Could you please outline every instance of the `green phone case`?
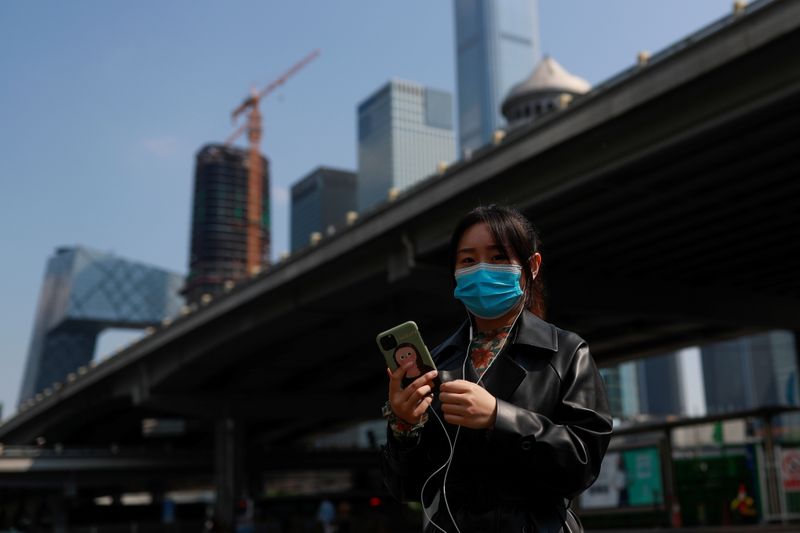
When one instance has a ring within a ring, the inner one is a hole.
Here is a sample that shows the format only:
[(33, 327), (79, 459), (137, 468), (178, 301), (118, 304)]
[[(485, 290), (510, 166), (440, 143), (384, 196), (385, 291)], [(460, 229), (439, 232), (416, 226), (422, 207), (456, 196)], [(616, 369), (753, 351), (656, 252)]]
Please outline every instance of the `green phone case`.
[(383, 354), (387, 365), (393, 371), (399, 367), (394, 355), (400, 350), (408, 350), (413, 349), (417, 355), (417, 368), (423, 373), (435, 369), (435, 365), (429, 352), (420, 334), (416, 323), (412, 321), (407, 321), (377, 335), (376, 340), (379, 348)]

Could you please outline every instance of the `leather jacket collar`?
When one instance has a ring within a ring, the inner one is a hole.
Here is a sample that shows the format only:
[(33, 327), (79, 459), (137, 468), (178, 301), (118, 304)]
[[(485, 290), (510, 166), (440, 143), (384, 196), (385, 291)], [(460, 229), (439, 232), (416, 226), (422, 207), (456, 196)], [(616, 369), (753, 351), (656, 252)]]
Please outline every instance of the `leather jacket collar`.
[[(432, 355), (440, 372), (440, 380), (447, 381), (463, 378), (476, 383), (479, 377), (472, 365), (463, 364), (470, 341), (470, 323), (468, 318), (453, 335), (438, 346)], [(504, 348), (503, 352), (520, 353), (529, 353), (533, 351), (544, 349), (552, 354), (558, 351), (558, 333), (556, 328), (525, 309), (510, 335), (511, 343)], [(487, 389), (499, 398), (506, 399), (511, 396), (526, 375), (525, 367), (514, 357), (500, 357), (483, 377), (482, 382)]]
[[(524, 309), (512, 335), (512, 344), (548, 349), (552, 351), (558, 351), (558, 336), (555, 326), (541, 319), (529, 311)], [(464, 353), (470, 342), (470, 317), (462, 323), (457, 331), (437, 347), (436, 353), (446, 353), (451, 349), (455, 349), (457, 353)]]

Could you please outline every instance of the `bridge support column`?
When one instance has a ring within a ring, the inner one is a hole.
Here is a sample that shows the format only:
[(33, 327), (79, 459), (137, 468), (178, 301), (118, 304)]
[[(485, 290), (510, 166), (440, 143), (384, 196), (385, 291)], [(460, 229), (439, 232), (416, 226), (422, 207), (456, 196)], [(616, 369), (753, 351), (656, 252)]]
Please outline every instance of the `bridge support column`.
[(62, 494), (53, 494), (48, 499), (49, 510), (52, 518), (52, 531), (55, 533), (67, 533), (68, 529), (68, 525), (65, 500), (65, 496)]
[(216, 420), (215, 427), (215, 479), (216, 491), (215, 512), (216, 526), (219, 531), (228, 532), (235, 532), (236, 510), (237, 500), (243, 496), (242, 491), (244, 484), (244, 440), (243, 421), (229, 417)]
[(665, 503), (670, 527), (677, 528), (682, 527), (682, 513), (678, 497), (673, 454), (672, 430), (668, 428), (664, 432), (664, 439), (662, 451), (663, 476), (663, 480), (665, 491)]
[(768, 519), (775, 522), (779, 518), (784, 521), (782, 505), (780, 493), (778, 474), (780, 467), (779, 460), (776, 455), (775, 450), (772, 415), (767, 415), (763, 417), (764, 439), (764, 448), (766, 467), (766, 479), (768, 499)]

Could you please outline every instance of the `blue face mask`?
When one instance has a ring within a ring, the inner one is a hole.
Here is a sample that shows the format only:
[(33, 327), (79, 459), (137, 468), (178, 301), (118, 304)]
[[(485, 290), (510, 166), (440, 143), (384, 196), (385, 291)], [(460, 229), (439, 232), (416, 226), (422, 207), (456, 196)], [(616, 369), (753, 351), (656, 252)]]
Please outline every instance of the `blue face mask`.
[(465, 268), (459, 269), (455, 271), (456, 287), (453, 295), (461, 301), (474, 316), (485, 319), (494, 319), (503, 316), (518, 304), (523, 294), (519, 284), (522, 269), (521, 265), (509, 264), (499, 264), (479, 263)]

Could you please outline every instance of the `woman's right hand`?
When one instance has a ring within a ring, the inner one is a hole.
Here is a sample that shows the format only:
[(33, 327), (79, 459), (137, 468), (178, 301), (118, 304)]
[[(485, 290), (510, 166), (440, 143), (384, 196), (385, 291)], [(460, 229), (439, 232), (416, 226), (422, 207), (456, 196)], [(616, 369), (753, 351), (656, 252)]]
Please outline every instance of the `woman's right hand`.
[(389, 389), (388, 396), (391, 408), (398, 417), (410, 424), (416, 424), (432, 402), (433, 381), (439, 373), (435, 370), (429, 371), (412, 382), (403, 389), (402, 381), (406, 374), (409, 365), (401, 365), (393, 372), (387, 367), (387, 373), (389, 377)]

